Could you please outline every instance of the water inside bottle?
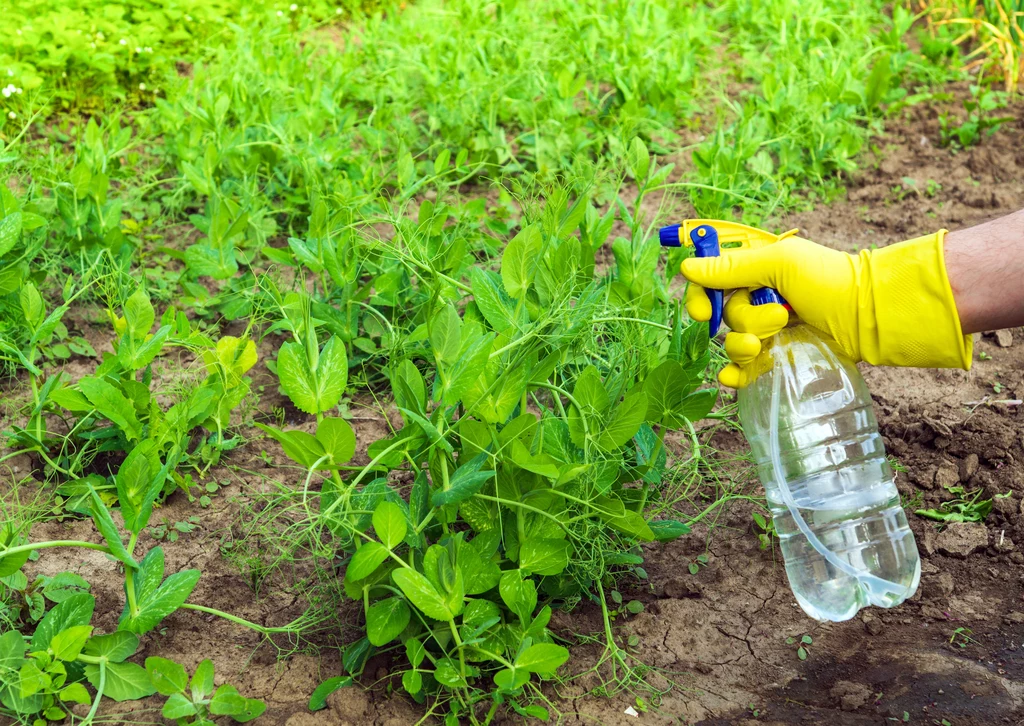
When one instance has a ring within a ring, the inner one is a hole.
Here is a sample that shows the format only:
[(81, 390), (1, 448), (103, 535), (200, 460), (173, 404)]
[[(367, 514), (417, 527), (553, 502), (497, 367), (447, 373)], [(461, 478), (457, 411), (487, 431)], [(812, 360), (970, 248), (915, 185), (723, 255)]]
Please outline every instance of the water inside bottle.
[(774, 368), (740, 392), (740, 417), (752, 448), (776, 526), (790, 584), (797, 601), (810, 616), (820, 620), (844, 621), (866, 606), (894, 607), (915, 593), (920, 577), (920, 562), (914, 538), (902, 509), (871, 405), (871, 397), (855, 365), (812, 330), (802, 325), (785, 329), (770, 342)]

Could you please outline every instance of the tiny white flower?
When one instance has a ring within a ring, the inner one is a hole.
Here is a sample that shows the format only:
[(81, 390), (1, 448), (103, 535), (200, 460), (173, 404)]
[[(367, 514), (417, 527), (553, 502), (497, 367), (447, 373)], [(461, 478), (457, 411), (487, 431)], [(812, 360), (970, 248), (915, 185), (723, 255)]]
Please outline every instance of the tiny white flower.
[(148, 46), (144, 49), (146, 53), (153, 53), (153, 51), (152, 47), (148, 47)]
[(336, 15), (340, 15), (342, 14), (342, 10), (339, 6), (339, 8), (336, 8)]
[(193, 18), (189, 15), (185, 15), (185, 20), (188, 22), (192, 22)]
[(5, 98), (9, 98), (10, 97), (12, 93), (9, 87), (4, 87), (0, 92)]
[(276, 15), (278, 16), (276, 17), (283, 17), (283, 12), (281, 11), (277, 11)]
[(8, 113), (8, 117), (11, 119), (15, 119), (17, 117), (16, 116), (15, 112), (11, 111)]
[(294, 12), (297, 11), (298, 7), (298, 5), (294, 3), (290, 5), (290, 11)]
[(123, 46), (127, 46), (128, 42), (127, 39), (123, 38), (121, 40), (120, 38), (119, 44)]
[(23, 90), (22, 88), (18, 88), (14, 91), (18, 94), (22, 94)]
[(135, 51), (137, 54), (141, 54), (143, 51), (142, 47), (136, 47)]
[(145, 91), (146, 89), (146, 84), (144, 83), (140, 83), (139, 86), (139, 90), (141, 91)]
[(9, 77), (13, 77), (14, 74), (12, 69), (7, 69), (7, 74)]

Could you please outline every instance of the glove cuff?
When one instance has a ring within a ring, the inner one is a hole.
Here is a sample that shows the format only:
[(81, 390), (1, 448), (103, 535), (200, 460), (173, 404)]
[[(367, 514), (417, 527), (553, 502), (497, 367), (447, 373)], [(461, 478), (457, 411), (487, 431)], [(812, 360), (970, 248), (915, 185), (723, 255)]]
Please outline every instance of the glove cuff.
[(914, 367), (971, 368), (973, 338), (963, 334), (945, 264), (944, 245), (945, 229), (935, 233), (872, 251), (862, 251), (862, 271), (868, 273), (870, 284), (860, 286), (862, 298), (859, 330), (862, 359), (873, 364)]

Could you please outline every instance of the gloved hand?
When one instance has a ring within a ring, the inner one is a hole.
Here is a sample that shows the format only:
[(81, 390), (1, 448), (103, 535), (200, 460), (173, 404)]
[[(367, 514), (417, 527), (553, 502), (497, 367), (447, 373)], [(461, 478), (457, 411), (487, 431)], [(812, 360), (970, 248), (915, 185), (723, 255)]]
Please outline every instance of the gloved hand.
[(725, 349), (732, 362), (719, 373), (719, 381), (727, 387), (742, 388), (771, 367), (771, 361), (760, 342), (773, 336), (788, 323), (788, 312), (781, 304), (750, 305), (749, 288), (773, 287), (786, 299), (800, 319), (833, 339), (850, 359), (879, 365), (970, 368), (973, 339), (963, 334), (946, 271), (943, 247), (944, 229), (936, 233), (880, 249), (862, 251), (857, 255), (836, 251), (798, 237), (788, 237), (759, 249), (724, 250), (721, 257), (689, 258), (682, 263), (681, 272), (692, 283), (687, 293), (686, 308), (692, 319), (705, 321), (711, 318), (711, 305), (702, 287), (735, 290), (722, 311), (725, 322), (733, 330), (726, 335)]

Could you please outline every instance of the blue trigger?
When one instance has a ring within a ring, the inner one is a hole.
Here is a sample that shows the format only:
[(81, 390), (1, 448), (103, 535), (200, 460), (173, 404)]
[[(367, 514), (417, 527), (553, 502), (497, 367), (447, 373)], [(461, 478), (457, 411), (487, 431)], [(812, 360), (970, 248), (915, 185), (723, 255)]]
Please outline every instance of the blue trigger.
[(772, 288), (767, 287), (763, 287), (753, 291), (750, 296), (751, 302), (754, 306), (772, 303), (788, 305), (786, 301), (777, 291)]
[[(699, 258), (720, 256), (719, 238), (716, 230), (708, 225), (701, 225), (690, 231), (690, 237), (695, 250), (695, 256)], [(704, 289), (711, 303), (712, 312), (709, 324), (709, 335), (713, 337), (717, 332), (721, 324), (724, 300), (723, 290), (706, 288)]]

